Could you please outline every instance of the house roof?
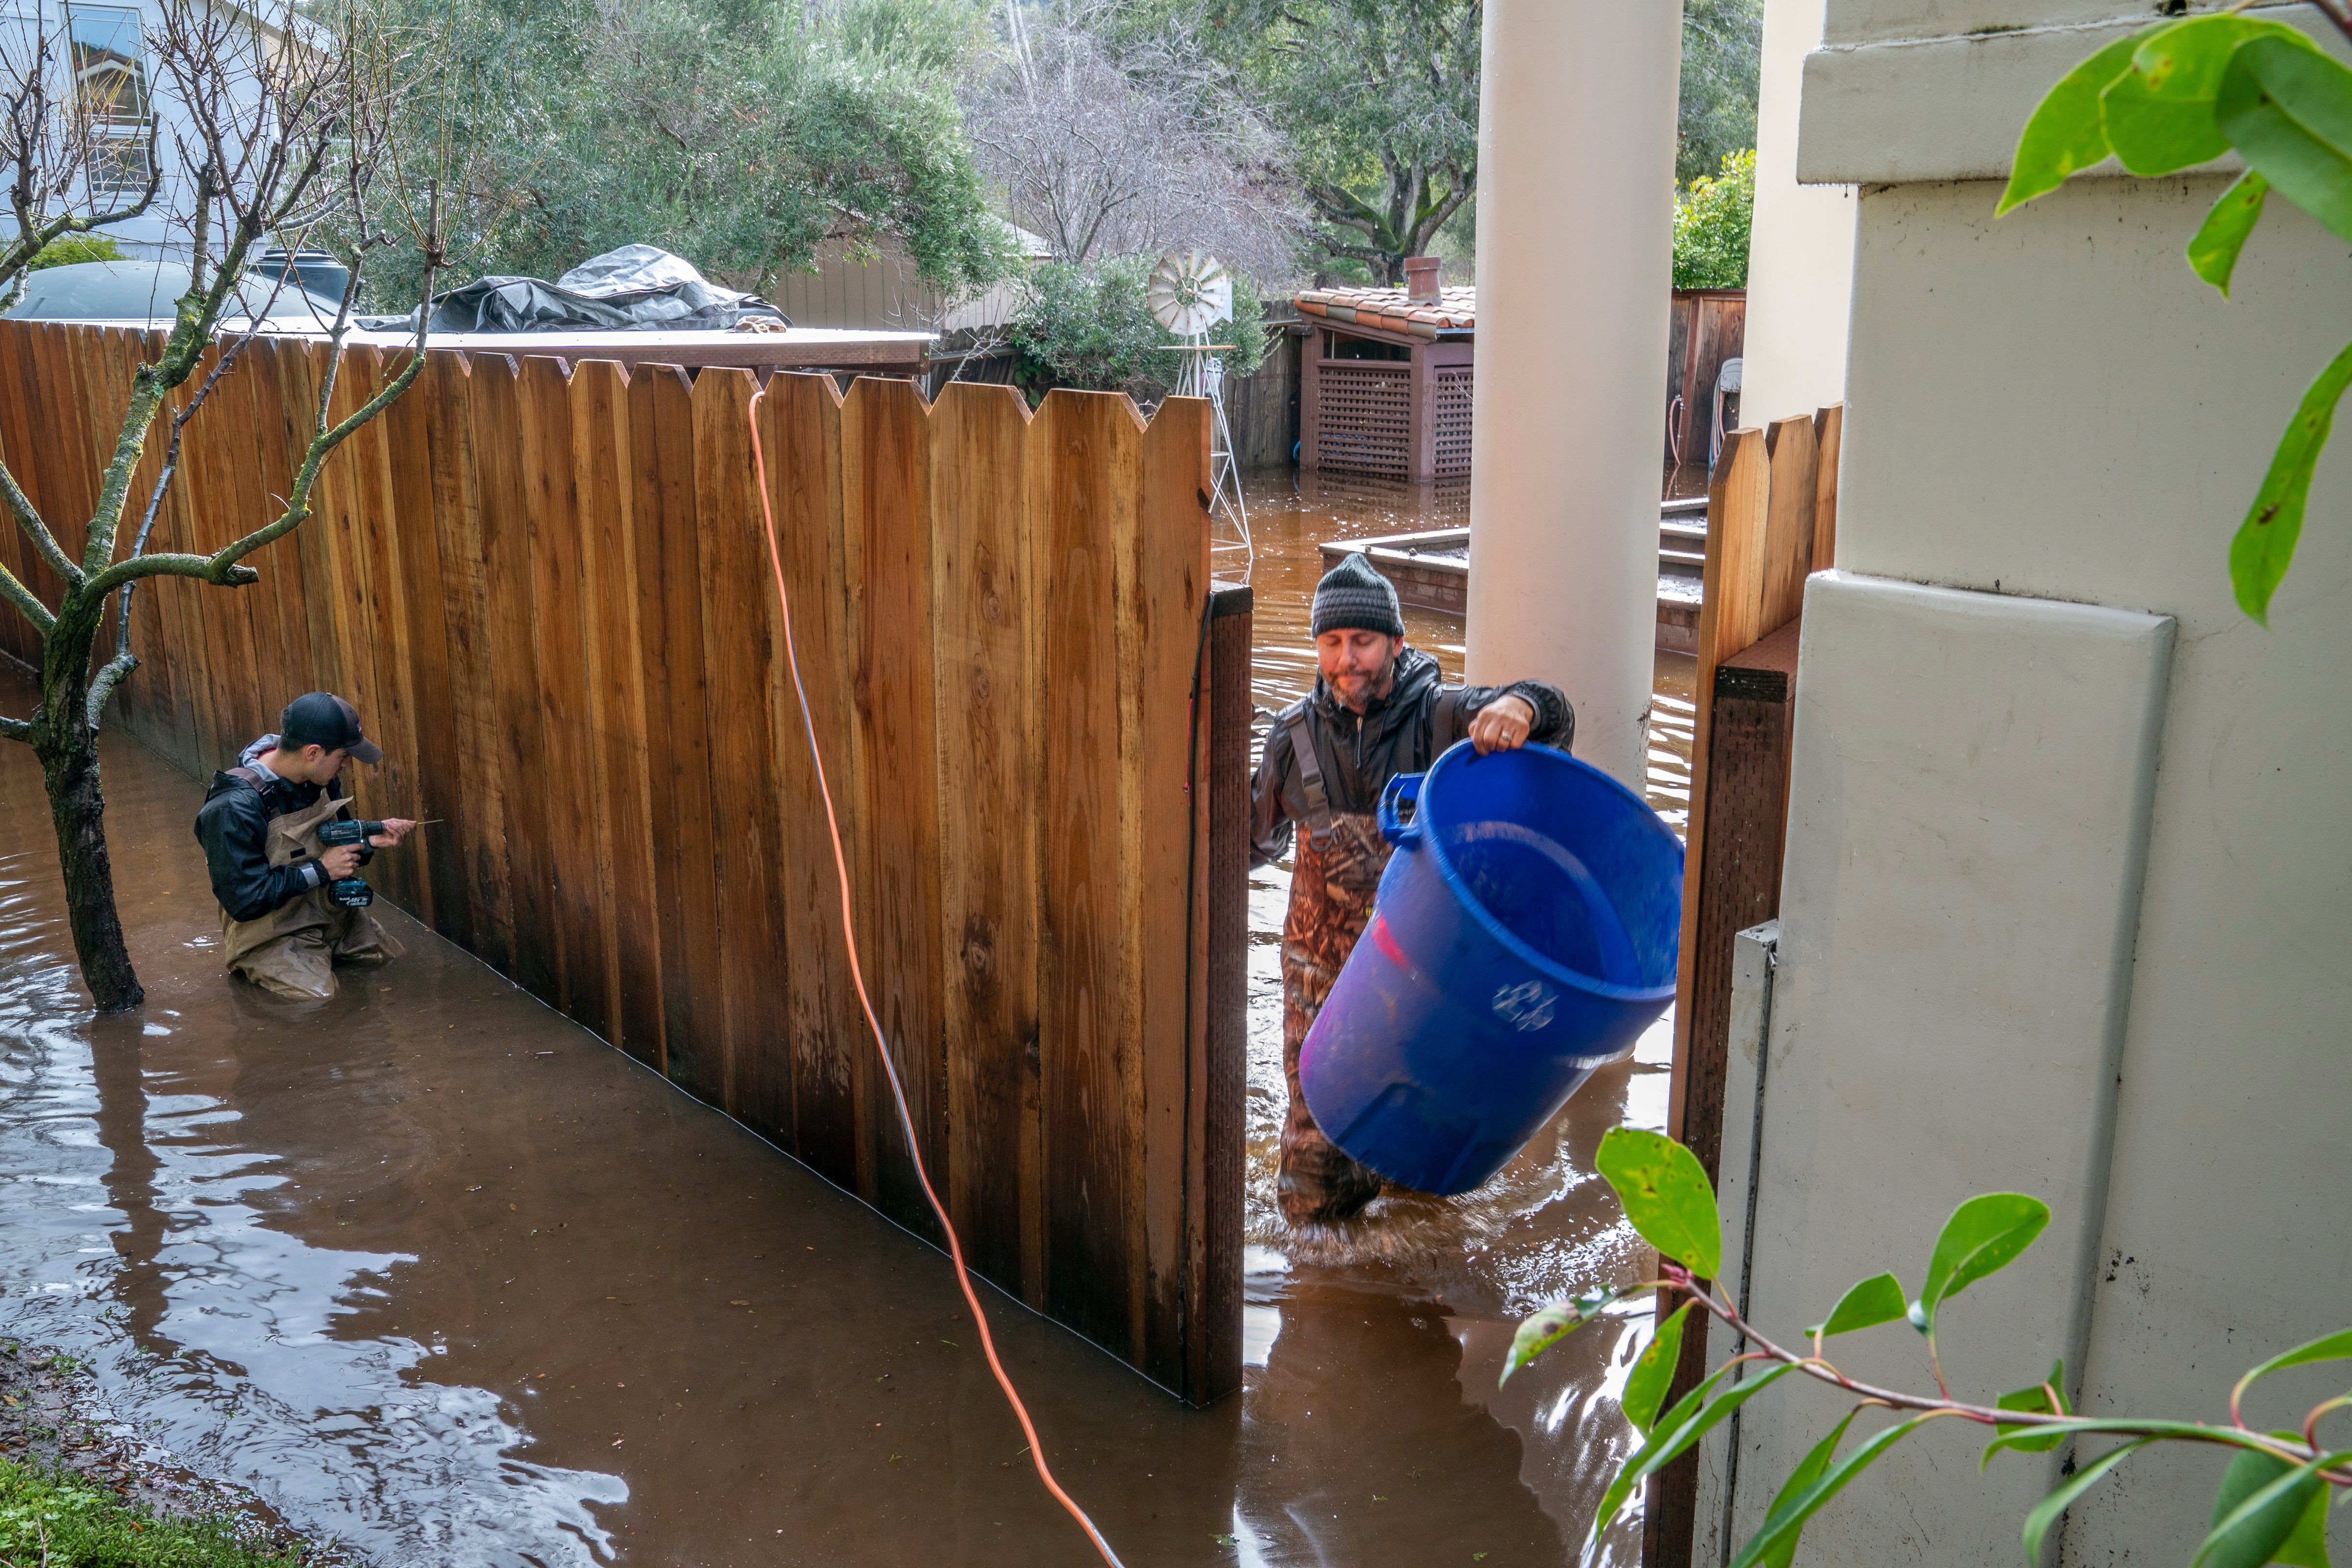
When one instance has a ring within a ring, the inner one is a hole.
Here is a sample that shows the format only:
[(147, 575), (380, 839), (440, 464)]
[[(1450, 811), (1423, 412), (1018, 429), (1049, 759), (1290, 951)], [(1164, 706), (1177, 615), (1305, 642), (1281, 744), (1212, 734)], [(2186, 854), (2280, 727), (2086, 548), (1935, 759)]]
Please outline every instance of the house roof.
[(1443, 287), (1440, 300), (1433, 304), (1412, 302), (1402, 288), (1341, 288), (1305, 290), (1295, 298), (1301, 313), (1394, 332), (1434, 339), (1442, 331), (1471, 331), (1475, 328), (1475, 286)]

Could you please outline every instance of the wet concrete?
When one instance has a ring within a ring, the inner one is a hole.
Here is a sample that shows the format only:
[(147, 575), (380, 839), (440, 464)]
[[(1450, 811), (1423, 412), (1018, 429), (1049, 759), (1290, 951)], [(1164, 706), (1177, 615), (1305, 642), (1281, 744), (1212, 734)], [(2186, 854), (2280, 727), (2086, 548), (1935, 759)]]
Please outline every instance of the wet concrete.
[[(940, 1256), (392, 910), (409, 956), (304, 1009), (224, 978), (201, 856), (187, 829), (202, 790), (130, 741), (108, 742), (105, 780), (122, 912), (149, 1000), (141, 1016), (94, 1019), (74, 973), (37, 768), (25, 747), (0, 750), (0, 1331), (88, 1360), (109, 1406), (193, 1468), (250, 1487), (289, 1521), (380, 1563), (1087, 1563), (1089, 1550), (1035, 1483)], [(1273, 945), (1287, 880), (1277, 868), (1253, 879), (1249, 1366), (1242, 1397), (1188, 1412), (1101, 1353), (992, 1292), (1001, 1345), (1060, 1473), (1131, 1564), (1633, 1563), (1638, 1520), (1587, 1548), (1591, 1513), (1631, 1438), (1613, 1400), (1643, 1331), (1633, 1311), (1585, 1331), (1498, 1394), (1495, 1384), (1517, 1317), (1559, 1292), (1636, 1278), (1646, 1260), (1591, 1164), (1607, 1127), (1663, 1121), (1665, 1031), (1595, 1079), (1493, 1184), (1464, 1200), (1384, 1199), (1371, 1237), (1349, 1257), (1293, 1264), (1269, 1204), (1281, 1086)], [(1257, 515), (1261, 702), (1293, 688), (1314, 547), (1334, 519), (1267, 497)], [(1414, 637), (1459, 670), (1460, 630), (1415, 616)], [(1412, 523), (1369, 503), (1338, 521), (1369, 533)], [(0, 711), (28, 707), (26, 684), (0, 670)], [(1674, 773), (1669, 742), (1654, 750), (1654, 799)]]

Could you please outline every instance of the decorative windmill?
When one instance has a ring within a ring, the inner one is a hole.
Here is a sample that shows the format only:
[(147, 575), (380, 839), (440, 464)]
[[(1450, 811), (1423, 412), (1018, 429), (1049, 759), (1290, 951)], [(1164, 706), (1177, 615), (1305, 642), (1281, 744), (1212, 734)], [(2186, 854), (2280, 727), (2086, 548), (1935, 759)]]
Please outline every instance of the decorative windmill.
[(1181, 356), (1174, 394), (1203, 397), (1211, 404), (1211, 504), (1213, 552), (1238, 551), (1244, 555), (1241, 579), (1246, 583), (1254, 558), (1247, 515), (1223, 397), (1224, 365), (1219, 352), (1231, 346), (1211, 343), (1211, 329), (1233, 318), (1232, 277), (1214, 258), (1195, 249), (1163, 257), (1148, 281), (1145, 297), (1152, 315), (1165, 329), (1187, 340), (1171, 350)]

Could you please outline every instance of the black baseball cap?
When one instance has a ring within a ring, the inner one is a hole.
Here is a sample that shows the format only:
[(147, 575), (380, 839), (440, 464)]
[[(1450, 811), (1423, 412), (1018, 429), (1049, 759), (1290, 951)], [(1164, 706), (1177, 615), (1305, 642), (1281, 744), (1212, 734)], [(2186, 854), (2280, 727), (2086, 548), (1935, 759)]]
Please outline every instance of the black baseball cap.
[(312, 692), (299, 698), (286, 707), (281, 715), (278, 744), (294, 749), (316, 743), (330, 751), (345, 750), (352, 759), (370, 765), (380, 762), (383, 753), (379, 746), (364, 738), (358, 711), (351, 703), (329, 692)]

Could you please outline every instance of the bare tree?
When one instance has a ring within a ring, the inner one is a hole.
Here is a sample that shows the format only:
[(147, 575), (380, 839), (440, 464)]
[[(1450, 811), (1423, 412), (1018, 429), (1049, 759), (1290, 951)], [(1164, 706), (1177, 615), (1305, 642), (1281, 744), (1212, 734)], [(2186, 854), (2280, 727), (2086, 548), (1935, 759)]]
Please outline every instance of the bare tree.
[(1013, 220), (1046, 240), (1056, 258), (1075, 263), (1198, 246), (1264, 279), (1287, 276), (1304, 218), (1283, 175), (1281, 140), (1247, 106), (1184, 25), (1172, 20), (1138, 46), (1099, 25), (1116, 0), (1067, 0), (1045, 19), (1027, 15), (1017, 0), (1006, 0), (1007, 54), (966, 96), (967, 127), (984, 174), (1005, 190)]
[[(146, 43), (162, 68), (153, 93), (173, 113), (151, 112), (146, 186), (135, 202), (108, 205), (121, 174), (100, 169), (95, 108), (57, 80), (58, 40), (44, 35), (0, 61), (0, 103), (12, 106), (0, 154), (9, 159), (17, 231), (0, 253), (0, 292), (13, 288), (47, 237), (88, 231), (146, 210), (165, 186), (162, 126), (168, 121), (181, 193), (173, 212), (191, 276), (159, 353), (134, 374), (78, 561), (68, 555), (15, 475), (0, 461), (0, 498), (58, 586), (52, 604), (0, 564), (0, 597), (38, 628), (43, 647), (39, 704), (28, 719), (0, 716), (0, 737), (30, 743), (42, 763), (82, 976), (101, 1012), (127, 1010), (143, 1000), (117, 916), (105, 832), (97, 738), (109, 696), (139, 663), (129, 644), (131, 598), (140, 581), (170, 574), (233, 589), (259, 580), (246, 558), (303, 523), (321, 465), (337, 446), (403, 395), (423, 364), (424, 312), (404, 371), (347, 418), (330, 423), (336, 374), (368, 260), (397, 244), (418, 247), (427, 297), (443, 254), (442, 171), (400, 168), (394, 153), (396, 118), (423, 108), (430, 71), (352, 0), (332, 23), (312, 23), (288, 4), (268, 26), (208, 0), (166, 0), (163, 25)], [(349, 285), (330, 322), (327, 372), (279, 511), (209, 554), (149, 552), (150, 533), (177, 473), (183, 435), (271, 312), (287, 281), (249, 278), (248, 260), (267, 240), (291, 249), (332, 239), (350, 268)], [(133, 474), (157, 436), (164, 444), (155, 482), (132, 510)], [(112, 656), (98, 665), (99, 637), (110, 606), (119, 624)], [(397, 228), (382, 221), (378, 185), (398, 187)], [(202, 370), (194, 393), (171, 401)]]

